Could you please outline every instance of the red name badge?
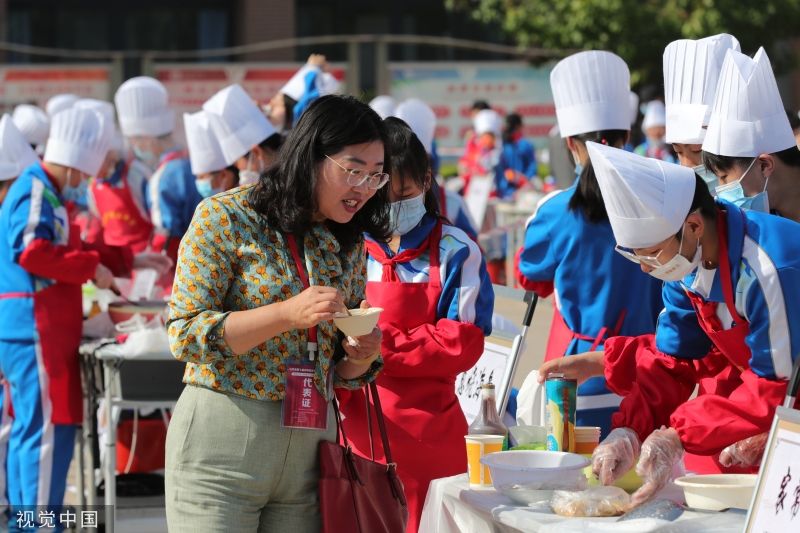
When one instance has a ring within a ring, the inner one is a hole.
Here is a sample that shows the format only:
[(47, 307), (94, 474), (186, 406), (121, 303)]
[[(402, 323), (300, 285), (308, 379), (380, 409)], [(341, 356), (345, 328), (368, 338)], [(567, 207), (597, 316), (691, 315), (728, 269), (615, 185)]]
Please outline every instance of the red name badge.
[(287, 365), (286, 378), (286, 393), (283, 400), (282, 413), (282, 426), (288, 428), (326, 430), (328, 418), (328, 403), (316, 387), (313, 380), (315, 368), (314, 364), (304, 364), (294, 363)]

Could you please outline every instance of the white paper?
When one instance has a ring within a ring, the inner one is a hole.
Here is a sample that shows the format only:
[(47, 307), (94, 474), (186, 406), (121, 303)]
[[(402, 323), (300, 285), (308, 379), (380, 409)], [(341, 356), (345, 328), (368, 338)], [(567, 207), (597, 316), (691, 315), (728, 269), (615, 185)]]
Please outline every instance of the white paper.
[(481, 402), (480, 395), (480, 386), (485, 383), (493, 383), (497, 386), (501, 382), (507, 364), (508, 358), (511, 354), (511, 348), (488, 341), (485, 342), (484, 352), (474, 367), (468, 371), (460, 374), (456, 377), (456, 393), (468, 424), (472, 423), (480, 411)]
[(476, 224), (476, 228), (481, 232), (488, 204), (488, 200), (494, 184), (494, 180), (492, 176), (473, 176), (470, 180), (468, 190), (464, 200), (469, 212)]
[(793, 531), (800, 531), (800, 435), (784, 428), (778, 428), (775, 437), (775, 445), (769, 465), (769, 470), (764, 473), (763, 490), (760, 496), (760, 500), (756, 502), (753, 511), (756, 515), (750, 530), (756, 533), (781, 533)]

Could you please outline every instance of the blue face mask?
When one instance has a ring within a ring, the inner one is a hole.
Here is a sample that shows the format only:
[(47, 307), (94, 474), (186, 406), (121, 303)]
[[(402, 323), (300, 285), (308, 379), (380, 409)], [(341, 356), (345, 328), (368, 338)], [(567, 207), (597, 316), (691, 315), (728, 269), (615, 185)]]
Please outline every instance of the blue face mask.
[(746, 197), (741, 182), (754, 165), (757, 159), (754, 159), (739, 179), (730, 183), (716, 187), (716, 192), (718, 198), (729, 202), (743, 209), (769, 213), (769, 201), (766, 189), (769, 177), (767, 177), (762, 191), (753, 196)]
[(713, 173), (705, 167), (706, 166), (702, 164), (697, 166), (693, 167), (693, 171), (703, 179), (707, 186), (712, 196), (716, 196), (716, 188), (718, 184), (718, 177)]
[(79, 207), (84, 208), (88, 206), (87, 198), (88, 192), (88, 180), (81, 179), (77, 186), (73, 186), (69, 185), (69, 175), (66, 184), (65, 184), (61, 193), (64, 200), (71, 202)]
[(197, 189), (199, 193), (203, 198), (208, 198), (223, 191), (218, 188), (214, 188), (212, 185), (212, 180), (205, 179), (207, 180), (196, 180), (195, 184)]
[(158, 156), (153, 152), (149, 150), (145, 150), (135, 145), (132, 147), (135, 157), (149, 166), (154, 166), (158, 160)]

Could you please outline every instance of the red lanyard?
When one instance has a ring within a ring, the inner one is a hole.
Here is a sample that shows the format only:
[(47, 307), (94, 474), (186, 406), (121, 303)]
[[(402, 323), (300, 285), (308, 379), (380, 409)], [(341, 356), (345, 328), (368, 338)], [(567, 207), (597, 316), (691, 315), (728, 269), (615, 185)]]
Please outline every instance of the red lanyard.
[[(306, 270), (304, 262), (300, 255), (298, 247), (294, 235), (290, 234), (285, 236), (288, 244), (304, 290), (310, 286), (309, 278)], [(308, 335), (309, 341), (307, 346), (310, 360), (313, 361), (318, 348), (317, 341), (317, 327), (315, 326), (308, 330)]]

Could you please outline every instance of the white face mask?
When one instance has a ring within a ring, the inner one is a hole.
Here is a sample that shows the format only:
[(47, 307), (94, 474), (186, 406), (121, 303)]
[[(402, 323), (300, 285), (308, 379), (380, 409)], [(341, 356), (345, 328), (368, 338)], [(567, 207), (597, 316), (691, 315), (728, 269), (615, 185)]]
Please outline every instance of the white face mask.
[(702, 254), (702, 247), (698, 239), (696, 251), (692, 260), (689, 260), (681, 254), (682, 245), (685, 240), (682, 234), (681, 245), (677, 254), (666, 263), (652, 270), (649, 274), (654, 277), (663, 281), (680, 281), (696, 269), (699, 265)]
[(407, 233), (417, 226), (422, 219), (426, 212), (424, 201), (425, 194), (424, 192), (415, 197), (408, 199), (391, 203), (390, 208), (390, 225), (394, 234), (399, 235), (403, 235)]
[(254, 184), (258, 182), (262, 170), (256, 170), (252, 169), (253, 165), (253, 154), (252, 151), (248, 157), (247, 169), (239, 171), (239, 186)]

